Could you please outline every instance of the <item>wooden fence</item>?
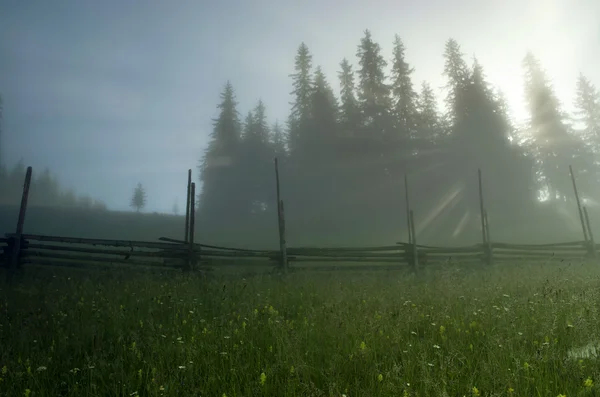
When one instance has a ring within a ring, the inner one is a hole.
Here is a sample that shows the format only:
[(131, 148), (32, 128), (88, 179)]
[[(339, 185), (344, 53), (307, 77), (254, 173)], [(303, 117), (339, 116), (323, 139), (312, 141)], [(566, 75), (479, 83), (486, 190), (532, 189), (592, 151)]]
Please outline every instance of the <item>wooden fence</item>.
[[(281, 252), (277, 250), (251, 250), (207, 245), (195, 243), (192, 248), (186, 242), (163, 238), (153, 242), (78, 238), (23, 234), (21, 240), (18, 266), (30, 264), (42, 265), (85, 266), (92, 264), (129, 265), (148, 267), (166, 267), (176, 269), (210, 271), (230, 265), (261, 266), (272, 264), (276, 267), (281, 267)], [(390, 246), (370, 247), (349, 247), (329, 248), (289, 247), (286, 252), (289, 271), (310, 270), (337, 270), (398, 269), (452, 262), (468, 263), (486, 263), (488, 247), (478, 243), (471, 246), (447, 248), (416, 245), (417, 265), (414, 256), (416, 247), (406, 242)], [(589, 246), (583, 241), (542, 245), (490, 243), (494, 263), (524, 261), (573, 261), (582, 259), (590, 256)], [(10, 242), (17, 238), (13, 233), (0, 240), (5, 260), (11, 256)], [(596, 253), (600, 247), (594, 246)]]
[(193, 270), (210, 270), (230, 264), (246, 266), (272, 264), (282, 272), (302, 270), (365, 270), (410, 268), (417, 272), (420, 266), (454, 261), (490, 264), (523, 260), (530, 261), (573, 261), (588, 258), (596, 258), (599, 247), (594, 241), (586, 208), (580, 205), (573, 170), (570, 170), (583, 232), (584, 240), (565, 243), (534, 245), (491, 242), (490, 229), (484, 204), (481, 172), (478, 173), (481, 219), (482, 243), (461, 247), (436, 247), (417, 244), (413, 211), (409, 208), (408, 181), (405, 177), (407, 226), (409, 239), (408, 243), (400, 242), (390, 246), (318, 248), (310, 247), (288, 247), (285, 237), (284, 203), (280, 198), (279, 173), (276, 160), (275, 167), (278, 209), (279, 250), (253, 250), (200, 244), (194, 241), (195, 209), (195, 183), (191, 182), (191, 170), (188, 171), (187, 197), (184, 235), (183, 240), (161, 237), (155, 242), (96, 239), (25, 234), (23, 230), (32, 171), (30, 166), (27, 170), (16, 232), (0, 239), (0, 263), (12, 270), (27, 264), (74, 266), (86, 266), (92, 264), (127, 265)]

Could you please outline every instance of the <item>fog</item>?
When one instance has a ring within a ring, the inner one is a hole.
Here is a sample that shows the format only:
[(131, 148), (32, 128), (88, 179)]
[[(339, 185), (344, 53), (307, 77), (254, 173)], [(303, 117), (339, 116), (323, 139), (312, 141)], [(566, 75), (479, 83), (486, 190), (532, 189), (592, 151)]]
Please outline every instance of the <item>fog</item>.
[[(278, 157), (289, 244), (293, 245), (388, 244), (407, 239), (404, 176), (408, 179), (410, 204), (415, 214), (418, 243), (450, 245), (480, 242), (480, 216), (477, 170), (482, 171), (484, 204), (489, 214), (491, 240), (540, 243), (583, 239), (568, 166), (572, 166), (595, 233), (600, 224), (600, 49), (600, 3), (594, 0), (413, 2), (373, 1), (284, 2), (252, 1), (145, 3), (55, 1), (50, 3), (3, 2), (0, 6), (0, 95), (2, 99), (0, 142), (0, 234), (13, 231), (26, 167), (32, 165), (34, 177), (25, 232), (112, 238), (147, 239), (183, 236), (187, 169), (192, 169), (198, 192), (197, 235), (202, 241), (239, 246), (275, 246), (278, 238), (273, 157)], [(131, 202), (138, 183), (144, 188), (145, 202)]]

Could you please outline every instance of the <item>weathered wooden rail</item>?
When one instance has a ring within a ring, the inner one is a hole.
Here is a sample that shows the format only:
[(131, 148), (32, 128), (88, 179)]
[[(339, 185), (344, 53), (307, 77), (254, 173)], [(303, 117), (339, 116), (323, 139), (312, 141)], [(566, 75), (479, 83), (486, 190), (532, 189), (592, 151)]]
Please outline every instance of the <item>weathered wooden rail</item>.
[(481, 172), (478, 172), (482, 243), (461, 247), (436, 247), (417, 244), (413, 211), (409, 208), (408, 193), (408, 181), (405, 177), (407, 222), (409, 241), (387, 246), (365, 247), (288, 247), (285, 235), (285, 221), (283, 200), (279, 198), (279, 170), (275, 160), (276, 185), (278, 200), (278, 212), (279, 250), (255, 250), (200, 244), (194, 241), (195, 209), (195, 183), (191, 183), (191, 170), (188, 171), (187, 196), (184, 240), (162, 237), (157, 242), (97, 239), (26, 234), (23, 230), (32, 171), (30, 166), (27, 170), (16, 232), (0, 239), (0, 265), (12, 270), (27, 264), (81, 266), (92, 264), (127, 265), (192, 270), (212, 270), (229, 265), (273, 265), (282, 272), (305, 270), (328, 270), (404, 269), (408, 267), (417, 273), (420, 266), (452, 262), (480, 262), (485, 264), (521, 261), (546, 261), (550, 260), (571, 261), (596, 258), (599, 247), (594, 241), (586, 208), (580, 205), (573, 171), (570, 169), (584, 237), (584, 241), (534, 245), (491, 242), (487, 212), (484, 206)]
[[(191, 270), (215, 270), (215, 262), (222, 266), (243, 264), (249, 266), (255, 264), (279, 266), (281, 259), (280, 250), (253, 250), (193, 243), (192, 248), (185, 242), (162, 237), (156, 242), (98, 239), (22, 234), (20, 238), (18, 266), (31, 264), (44, 265), (101, 264), (124, 265), (134, 265), (150, 267), (166, 267)], [(290, 271), (302, 270), (381, 269), (399, 269), (414, 265), (414, 245), (406, 243), (399, 243), (391, 246), (369, 247), (347, 247), (331, 248), (287, 247), (287, 259)], [(537, 245), (489, 243), (495, 262), (563, 260), (581, 260), (591, 256), (587, 244), (583, 241)], [(436, 247), (415, 245), (420, 266), (450, 262), (481, 262), (485, 260), (484, 245), (477, 245), (462, 247)], [(9, 234), (0, 239), (3, 262), (7, 263), (15, 246), (16, 234)], [(356, 263), (371, 264), (371, 266), (357, 266)], [(191, 263), (196, 263), (196, 267), (191, 267)]]

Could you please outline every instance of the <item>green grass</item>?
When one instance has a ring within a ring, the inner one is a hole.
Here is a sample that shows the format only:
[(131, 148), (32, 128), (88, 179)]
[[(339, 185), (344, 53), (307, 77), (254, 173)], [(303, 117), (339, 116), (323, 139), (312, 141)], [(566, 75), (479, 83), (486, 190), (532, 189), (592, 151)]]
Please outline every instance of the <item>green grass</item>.
[(595, 357), (571, 358), (570, 350), (599, 340), (600, 266), (586, 265), (548, 264), (544, 265), (498, 265), (492, 268), (437, 268), (418, 279), (400, 272), (344, 273), (306, 273), (290, 275), (285, 281), (269, 276), (240, 279), (204, 280), (183, 275), (100, 272), (27, 268), (25, 274), (12, 286), (0, 281), (0, 396), (343, 396), (558, 396), (599, 395), (600, 368)]

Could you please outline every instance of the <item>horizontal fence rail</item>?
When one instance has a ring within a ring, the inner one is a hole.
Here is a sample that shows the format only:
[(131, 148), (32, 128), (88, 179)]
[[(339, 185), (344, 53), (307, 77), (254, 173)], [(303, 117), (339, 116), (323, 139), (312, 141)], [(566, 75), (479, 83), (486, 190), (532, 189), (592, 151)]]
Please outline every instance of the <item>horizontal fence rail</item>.
[[(277, 264), (281, 261), (281, 252), (277, 250), (254, 250), (193, 243), (162, 237), (157, 242), (124, 240), (98, 239), (22, 234), (20, 247), (19, 264), (82, 266), (90, 264), (131, 265), (180, 269), (188, 269), (192, 258), (198, 262), (197, 268), (207, 270), (241, 264), (245, 266)], [(374, 247), (287, 247), (287, 259), (291, 271), (320, 270), (389, 270), (406, 268), (414, 263), (414, 250), (412, 244), (399, 243), (395, 245)], [(494, 262), (541, 261), (553, 259), (564, 260), (579, 260), (590, 256), (590, 248), (583, 240), (574, 242), (534, 245), (499, 243), (490, 243)], [(458, 247), (439, 247), (416, 245), (420, 265), (446, 263), (450, 261), (463, 262), (485, 262), (485, 248), (482, 243), (470, 246)], [(12, 242), (18, 237), (14, 234), (8, 234), (0, 240), (0, 260), (5, 264), (11, 253)], [(598, 251), (600, 247), (595, 244), (594, 251)]]
[(405, 175), (406, 207), (408, 241), (386, 246), (356, 247), (290, 247), (286, 239), (286, 225), (284, 203), (279, 194), (280, 185), (277, 159), (275, 159), (275, 169), (278, 209), (279, 250), (256, 250), (201, 244), (194, 241), (196, 205), (196, 193), (190, 170), (188, 170), (187, 195), (184, 240), (162, 237), (155, 241), (139, 241), (66, 237), (30, 234), (23, 233), (32, 168), (27, 169), (16, 231), (0, 239), (0, 264), (12, 270), (25, 264), (77, 266), (96, 265), (129, 265), (175, 269), (208, 271), (233, 265), (256, 266), (274, 266), (282, 272), (309, 270), (342, 270), (409, 269), (418, 273), (419, 266), (453, 262), (474, 263), (478, 262), (486, 264), (524, 261), (577, 260), (597, 258), (599, 246), (595, 244), (587, 210), (580, 203), (573, 170), (569, 167), (582, 228), (584, 240), (549, 244), (514, 244), (495, 242), (491, 239), (487, 211), (484, 205), (482, 174), (478, 169), (479, 201), (482, 239), (481, 243), (462, 247), (439, 247), (417, 244), (413, 211), (409, 205), (408, 179)]

